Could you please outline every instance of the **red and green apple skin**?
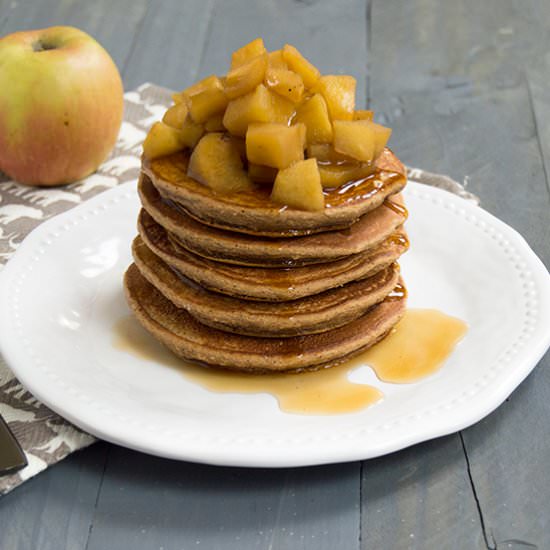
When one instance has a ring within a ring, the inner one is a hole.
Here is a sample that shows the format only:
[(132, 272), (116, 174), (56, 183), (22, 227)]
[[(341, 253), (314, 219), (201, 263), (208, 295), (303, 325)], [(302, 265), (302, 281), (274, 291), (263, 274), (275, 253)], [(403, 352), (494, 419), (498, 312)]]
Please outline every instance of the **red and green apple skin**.
[(91, 36), (76, 28), (59, 26), (41, 30), (23, 31), (8, 35), (0, 39), (0, 170), (18, 182), (32, 185), (51, 186), (68, 183), (81, 179), (96, 170), (115, 145), (123, 116), (123, 87), (118, 69), (109, 55)]

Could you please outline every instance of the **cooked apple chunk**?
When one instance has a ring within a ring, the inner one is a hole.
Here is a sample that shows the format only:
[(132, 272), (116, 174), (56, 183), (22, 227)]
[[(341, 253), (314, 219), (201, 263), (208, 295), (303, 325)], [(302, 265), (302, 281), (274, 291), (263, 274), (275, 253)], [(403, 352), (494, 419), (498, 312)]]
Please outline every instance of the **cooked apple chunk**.
[(204, 123), (204, 127), (207, 132), (222, 132), (226, 129), (223, 125), (223, 113), (218, 113), (220, 114), (215, 115), (210, 118)]
[(290, 101), (278, 94), (268, 90), (269, 97), (270, 97), (272, 113), (272, 121), (288, 125), (290, 120), (294, 114), (295, 110), (295, 105)]
[(249, 126), (246, 135), (246, 151), (249, 162), (268, 166), (280, 169), (285, 168), (294, 162), (304, 159), (304, 148), (303, 143), (304, 129), (302, 124), (294, 125), (290, 127), (284, 124), (274, 123), (254, 123)]
[(182, 101), (177, 103), (168, 109), (165, 113), (162, 120), (164, 123), (174, 128), (181, 129), (189, 113), (189, 110), (186, 101)]
[(338, 120), (334, 122), (334, 149), (338, 152), (349, 156), (363, 162), (372, 162), (383, 150), (391, 134), (391, 129), (382, 126), (367, 120), (349, 121), (340, 121)]
[(307, 158), (315, 158), (322, 163), (340, 164), (343, 163), (356, 162), (356, 159), (335, 151), (331, 143), (320, 143), (316, 144), (309, 144), (307, 147)]
[(275, 180), (271, 195), (271, 200), (276, 203), (303, 210), (316, 211), (324, 209), (324, 197), (320, 180), (319, 172), (315, 158), (296, 162), (288, 167), (279, 171)]
[(181, 103), (185, 98), (182, 92), (176, 92), (172, 94), (171, 97), (175, 105), (176, 104)]
[(227, 73), (225, 83), (225, 94), (230, 99), (236, 98), (252, 91), (263, 81), (266, 73), (267, 65), (267, 53), (263, 53), (242, 64)]
[(304, 84), (300, 75), (287, 69), (281, 68), (268, 67), (268, 68), (265, 74), (265, 82), (269, 89), (289, 100), (297, 104), (302, 98), (304, 91)]
[(287, 124), (290, 117), (294, 111), (294, 107), (292, 103), (279, 96), (271, 92), (261, 83), (254, 91), (229, 102), (223, 118), (223, 124), (233, 135), (244, 137), (249, 125), (254, 122), (278, 122)]
[(266, 183), (271, 184), (275, 181), (278, 171), (278, 169), (271, 167), (252, 163), (248, 163), (248, 174), (251, 179), (256, 182), (261, 183)]
[(370, 163), (349, 162), (337, 165), (331, 164), (326, 164), (318, 163), (321, 183), (323, 187), (338, 187), (350, 182), (365, 178), (374, 172), (374, 165)]
[(189, 115), (185, 120), (181, 128), (181, 140), (184, 145), (191, 148), (195, 147), (195, 146), (201, 137), (204, 133), (204, 126), (193, 121)]
[(180, 150), (184, 149), (185, 145), (181, 141), (181, 131), (168, 125), (163, 122), (155, 122), (146, 137), (143, 144), (143, 151), (146, 158), (153, 159), (172, 154)]
[(283, 50), (276, 50), (268, 53), (268, 67), (273, 68), (288, 69), (288, 66), (284, 59), (283, 54)]
[(333, 130), (326, 103), (321, 94), (316, 94), (307, 100), (297, 109), (295, 119), (298, 122), (305, 124), (306, 128), (306, 140), (308, 145), (310, 144), (332, 142), (333, 136)]
[(321, 93), (325, 100), (332, 120), (352, 120), (355, 106), (356, 80), (354, 77), (347, 75), (325, 75), (320, 77), (313, 90)]
[(392, 130), (391, 128), (385, 127), (379, 124), (365, 120), (363, 123), (371, 128), (374, 134), (375, 145), (374, 146), (374, 159), (376, 159), (383, 151), (385, 147), (391, 136)]
[(182, 92), (183, 96), (188, 100), (190, 114), (194, 121), (201, 124), (214, 115), (224, 111), (228, 103), (228, 99), (224, 91), (224, 87), (220, 79), (217, 76), (213, 75), (200, 81)]
[(353, 114), (353, 120), (367, 120), (372, 121), (374, 113), (374, 111), (370, 110), (355, 110)]
[(260, 55), (267, 53), (263, 40), (261, 38), (257, 38), (234, 52), (233, 51), (231, 65), (231, 70), (236, 68), (244, 64), (250, 60)]
[(311, 88), (316, 83), (320, 76), (319, 70), (313, 65), (293, 46), (286, 44), (283, 49), (283, 58), (290, 69), (297, 73), (302, 77), (304, 84), (307, 88)]
[(219, 192), (227, 194), (241, 192), (252, 189), (254, 186), (243, 167), (243, 163), (236, 146), (231, 138), (221, 133), (208, 133), (198, 143), (190, 157), (188, 169), (188, 176)]

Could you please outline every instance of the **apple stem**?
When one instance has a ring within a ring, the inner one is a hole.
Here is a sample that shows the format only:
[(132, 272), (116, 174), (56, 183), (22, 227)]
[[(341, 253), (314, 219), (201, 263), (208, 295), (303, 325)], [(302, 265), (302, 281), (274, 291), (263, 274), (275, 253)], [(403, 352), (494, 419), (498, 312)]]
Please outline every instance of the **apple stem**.
[(33, 51), (37, 52), (50, 50), (55, 49), (55, 46), (49, 43), (44, 42), (41, 40), (37, 40), (32, 44), (33, 50)]

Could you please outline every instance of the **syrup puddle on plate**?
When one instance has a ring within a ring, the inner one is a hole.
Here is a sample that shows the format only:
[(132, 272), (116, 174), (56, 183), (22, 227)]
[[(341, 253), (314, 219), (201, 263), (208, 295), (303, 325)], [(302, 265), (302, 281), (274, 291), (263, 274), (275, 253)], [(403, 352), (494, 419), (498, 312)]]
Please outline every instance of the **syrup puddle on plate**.
[(465, 322), (435, 310), (421, 309), (410, 309), (386, 338), (371, 348), (336, 366), (315, 371), (290, 374), (246, 374), (200, 367), (178, 358), (146, 332), (133, 316), (122, 317), (114, 326), (113, 346), (138, 358), (178, 369), (186, 378), (213, 392), (224, 393), (268, 393), (276, 398), (282, 411), (297, 414), (341, 414), (359, 411), (382, 399), (384, 395), (379, 389), (369, 385), (350, 381), (349, 376), (355, 370), (367, 364), (373, 369), (380, 380), (392, 383), (408, 383), (415, 382), (439, 370), (467, 329)]

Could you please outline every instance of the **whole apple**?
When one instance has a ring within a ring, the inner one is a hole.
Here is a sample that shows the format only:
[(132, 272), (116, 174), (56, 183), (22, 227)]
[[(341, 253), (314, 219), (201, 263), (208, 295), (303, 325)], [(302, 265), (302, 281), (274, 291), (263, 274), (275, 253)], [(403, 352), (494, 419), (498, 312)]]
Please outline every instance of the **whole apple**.
[(0, 39), (0, 170), (21, 183), (44, 186), (52, 186), (76, 181), (94, 172), (113, 148), (121, 125), (123, 110), (123, 88), (119, 72), (110, 56), (91, 36), (76, 28), (59, 26), (41, 30), (17, 32)]

